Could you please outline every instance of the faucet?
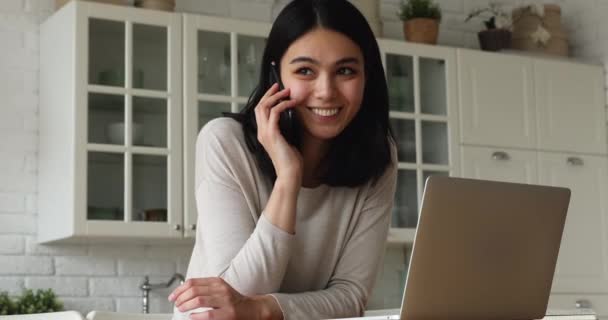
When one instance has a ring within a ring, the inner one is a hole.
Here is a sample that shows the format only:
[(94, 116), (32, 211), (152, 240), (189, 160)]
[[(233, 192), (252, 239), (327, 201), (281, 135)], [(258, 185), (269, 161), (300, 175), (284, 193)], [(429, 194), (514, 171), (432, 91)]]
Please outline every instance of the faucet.
[(144, 280), (140, 287), (142, 294), (142, 312), (145, 314), (149, 313), (149, 292), (152, 290), (162, 288), (167, 288), (171, 286), (176, 279), (179, 279), (181, 285), (184, 283), (185, 279), (183, 275), (179, 273), (175, 273), (168, 282), (164, 283), (150, 284), (148, 276), (144, 276)]

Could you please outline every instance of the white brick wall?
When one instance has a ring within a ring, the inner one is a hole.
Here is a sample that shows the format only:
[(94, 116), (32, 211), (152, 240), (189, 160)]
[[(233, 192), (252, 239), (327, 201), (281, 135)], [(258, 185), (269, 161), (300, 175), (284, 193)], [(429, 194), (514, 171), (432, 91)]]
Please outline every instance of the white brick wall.
[[(185, 273), (192, 248), (188, 246), (157, 246), (133, 245), (120, 247), (100, 245), (37, 245), (35, 241), (37, 205), (36, 190), (37, 168), (37, 108), (39, 45), (39, 23), (52, 13), (54, 0), (0, 0), (0, 158), (0, 289), (17, 296), (25, 288), (52, 288), (58, 293), (66, 308), (78, 310), (84, 313), (94, 309), (139, 312), (141, 308), (138, 287), (144, 274), (149, 274), (153, 282), (164, 282), (174, 271)], [(578, 58), (600, 62), (608, 62), (608, 22), (601, 18), (608, 15), (608, 0), (553, 0), (562, 6), (564, 25), (570, 36), (573, 54)], [(177, 10), (261, 21), (271, 21), (285, 5), (286, 0), (177, 0)], [(464, 18), (470, 9), (490, 2), (487, 0), (438, 0), (442, 7), (444, 16), (440, 33), (439, 44), (477, 48), (476, 32), (481, 28), (480, 23), (463, 23)], [(371, 300), (374, 307), (396, 307), (400, 300), (400, 294), (394, 285), (401, 283), (404, 259), (402, 250), (394, 248), (388, 252), (383, 278), (377, 283), (388, 294), (383, 297), (376, 296)], [(381, 14), (384, 24), (384, 37), (402, 39), (402, 25), (395, 14), (399, 0), (381, 0)], [(151, 312), (169, 312), (172, 308), (165, 298), (169, 291), (151, 292)], [(502, 0), (508, 4), (531, 3), (521, 0)]]

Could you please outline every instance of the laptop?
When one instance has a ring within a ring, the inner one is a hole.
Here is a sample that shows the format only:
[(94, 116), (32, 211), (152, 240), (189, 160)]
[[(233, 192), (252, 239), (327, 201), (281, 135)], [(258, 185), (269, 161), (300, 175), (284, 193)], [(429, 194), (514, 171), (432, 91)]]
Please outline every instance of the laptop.
[(570, 190), (565, 188), (435, 176), (431, 176), (426, 182), (401, 306), (399, 314), (362, 317), (349, 319), (454, 320), (515, 320), (542, 319), (545, 315), (570, 197)]

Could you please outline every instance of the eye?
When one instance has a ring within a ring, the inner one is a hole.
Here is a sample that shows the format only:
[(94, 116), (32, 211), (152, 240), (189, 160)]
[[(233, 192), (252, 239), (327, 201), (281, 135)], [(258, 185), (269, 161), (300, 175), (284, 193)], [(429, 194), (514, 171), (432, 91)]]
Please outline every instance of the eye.
[(348, 67), (343, 67), (339, 68), (337, 73), (341, 75), (353, 75), (357, 73), (355, 69)]
[(296, 70), (296, 73), (302, 75), (310, 75), (314, 72), (309, 68), (305, 67), (303, 67)]

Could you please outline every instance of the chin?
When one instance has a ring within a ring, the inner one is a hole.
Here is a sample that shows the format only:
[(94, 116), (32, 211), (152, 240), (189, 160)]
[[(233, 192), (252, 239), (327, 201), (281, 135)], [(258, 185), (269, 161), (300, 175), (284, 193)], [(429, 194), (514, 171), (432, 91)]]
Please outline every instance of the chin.
[(324, 141), (332, 140), (337, 137), (341, 132), (342, 134), (343, 129), (331, 128), (327, 128), (323, 129), (319, 128), (315, 128), (306, 130), (307, 131), (307, 135), (311, 137), (312, 138), (319, 140), (326, 140)]

